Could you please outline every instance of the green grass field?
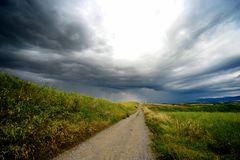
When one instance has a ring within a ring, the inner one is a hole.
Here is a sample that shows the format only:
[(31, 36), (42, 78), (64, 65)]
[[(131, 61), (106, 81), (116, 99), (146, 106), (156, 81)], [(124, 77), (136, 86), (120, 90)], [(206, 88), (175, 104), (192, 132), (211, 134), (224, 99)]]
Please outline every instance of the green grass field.
[(152, 147), (156, 155), (157, 159), (190, 159), (194, 160), (199, 159), (239, 159), (240, 155), (240, 103), (224, 103), (220, 104), (209, 104), (173, 105), (146, 105), (144, 109), (147, 124), (152, 134)]
[(15, 77), (0, 73), (0, 159), (48, 159), (53, 157), (67, 149), (85, 140), (94, 134), (135, 112), (137, 103), (132, 102), (116, 103), (101, 99), (81, 95), (77, 93), (69, 93), (44, 86), (42, 86), (26, 81), (20, 80)]

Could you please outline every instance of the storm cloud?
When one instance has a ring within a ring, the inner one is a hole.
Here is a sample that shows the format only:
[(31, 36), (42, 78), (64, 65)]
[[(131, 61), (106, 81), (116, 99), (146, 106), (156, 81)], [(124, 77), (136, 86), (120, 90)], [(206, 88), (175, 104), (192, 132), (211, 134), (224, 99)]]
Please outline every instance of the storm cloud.
[[(119, 7), (129, 6), (132, 11), (115, 15), (109, 18), (100, 1), (54, 0), (1, 0), (0, 5), (0, 70), (19, 76), (19, 77), (70, 91), (77, 91), (99, 97), (109, 98), (116, 101), (133, 100), (153, 102), (190, 102), (205, 97), (239, 96), (240, 88), (240, 0), (204, 0), (182, 1), (181, 8), (172, 21), (168, 21), (169, 15), (158, 16), (163, 10), (156, 8), (152, 14), (157, 16), (151, 21), (144, 23), (144, 17), (138, 21), (140, 29), (131, 28), (131, 24), (125, 24), (124, 17), (128, 13), (133, 22), (138, 20), (137, 11), (138, 1), (129, 2), (123, 1), (124, 5)], [(158, 27), (154, 28), (156, 32), (151, 33), (151, 24), (149, 30), (150, 37), (144, 28), (140, 28), (140, 24), (150, 23), (155, 24), (161, 26), (169, 23), (162, 32), (157, 32)], [(113, 22), (106, 26), (108, 18)], [(144, 52), (136, 58), (138, 51)], [(140, 10), (142, 14), (153, 15)], [(146, 3), (153, 4), (154, 0)], [(115, 22), (119, 22), (116, 29)], [(148, 40), (154, 44), (147, 44)], [(130, 34), (123, 35), (124, 31)], [(122, 43), (117, 42), (123, 39)], [(178, 5), (173, 1), (173, 5)], [(132, 42), (128, 43), (129, 38)]]

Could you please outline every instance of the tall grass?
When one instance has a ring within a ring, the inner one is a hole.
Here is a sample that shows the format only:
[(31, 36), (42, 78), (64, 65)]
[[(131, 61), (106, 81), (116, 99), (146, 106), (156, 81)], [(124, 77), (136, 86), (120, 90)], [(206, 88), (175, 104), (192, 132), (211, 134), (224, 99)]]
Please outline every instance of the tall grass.
[(44, 86), (42, 86), (26, 81), (20, 80), (15, 77), (0, 73), (0, 159), (48, 159), (54, 157), (59, 153), (85, 140), (97, 132), (135, 112), (135, 107), (137, 104), (132, 102), (126, 103), (116, 103), (101, 99), (81, 95), (77, 93), (69, 93)]
[(153, 134), (152, 138), (153, 140), (152, 147), (156, 154), (157, 159), (225, 159), (237, 159), (240, 155), (240, 113), (226, 112), (182, 112), (182, 110), (178, 108), (177, 111), (165, 112), (159, 111), (162, 109), (158, 109), (151, 107), (150, 108), (146, 107), (144, 110), (145, 112), (147, 125)]

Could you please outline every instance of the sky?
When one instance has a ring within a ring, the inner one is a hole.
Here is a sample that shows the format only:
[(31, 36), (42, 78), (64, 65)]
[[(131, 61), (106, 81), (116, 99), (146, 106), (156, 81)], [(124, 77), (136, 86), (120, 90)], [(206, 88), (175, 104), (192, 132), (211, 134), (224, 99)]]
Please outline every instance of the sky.
[(240, 0), (136, 0), (25, 0), (0, 0), (0, 70), (17, 76), (24, 79), (70, 91), (76, 91), (88, 95), (106, 98), (115, 101), (138, 101), (156, 103), (167, 103), (190, 102), (203, 98), (213, 98), (240, 95)]

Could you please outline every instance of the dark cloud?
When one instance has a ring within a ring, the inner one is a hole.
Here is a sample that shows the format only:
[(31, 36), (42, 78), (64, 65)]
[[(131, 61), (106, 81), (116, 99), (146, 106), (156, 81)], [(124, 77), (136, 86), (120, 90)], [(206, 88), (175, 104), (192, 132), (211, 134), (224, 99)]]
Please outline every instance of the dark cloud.
[(240, 66), (240, 52), (238, 56), (229, 57), (231, 58), (224, 59), (224, 61), (220, 63), (217, 63), (217, 64), (210, 67), (209, 68), (208, 70), (201, 74), (207, 74), (214, 73), (222, 71), (224, 71), (236, 68)]
[[(75, 14), (71, 13), (71, 6), (74, 6), (75, 0), (66, 1), (60, 0), (45, 0), (41, 1), (35, 0), (1, 0), (0, 5), (0, 70), (6, 71), (24, 78), (39, 82), (46, 82), (53, 86), (69, 90), (79, 91), (96, 96), (108, 98), (115, 100), (139, 100), (151, 102), (185, 102), (194, 100), (202, 97), (239, 95), (240, 91), (240, 81), (239, 77), (240, 71), (240, 51), (236, 40), (239, 40), (240, 32), (239, 28), (240, 24), (240, 1), (236, 0), (215, 0), (211, 1), (203, 0), (194, 0), (186, 3), (184, 14), (174, 24), (167, 34), (167, 39), (166, 50), (159, 51), (165, 55), (158, 58), (148, 57), (138, 63), (132, 63), (116, 61), (110, 56), (113, 49), (108, 43), (105, 37), (97, 38), (99, 32), (94, 31), (94, 24), (89, 24), (81, 13)], [(151, 63), (153, 58), (157, 65)], [(78, 1), (79, 5), (83, 1)]]
[[(61, 15), (57, 9), (57, 5), (52, 2), (47, 0), (43, 1), (33, 0), (2, 0), (0, 6), (0, 15), (1, 13), (0, 22), (1, 22), (0, 29), (0, 39), (1, 43), (0, 46), (10, 45), (16, 47), (17, 49), (22, 48), (28, 48), (34, 46), (42, 48), (57, 50), (58, 52), (67, 53), (68, 50), (81, 50), (90, 46), (90, 37), (88, 29), (81, 21), (81, 19), (76, 20), (72, 20), (72, 22), (65, 23), (64, 21), (58, 20), (63, 16), (69, 16), (67, 15)], [(68, 18), (76, 18), (74, 17), (65, 17)]]

